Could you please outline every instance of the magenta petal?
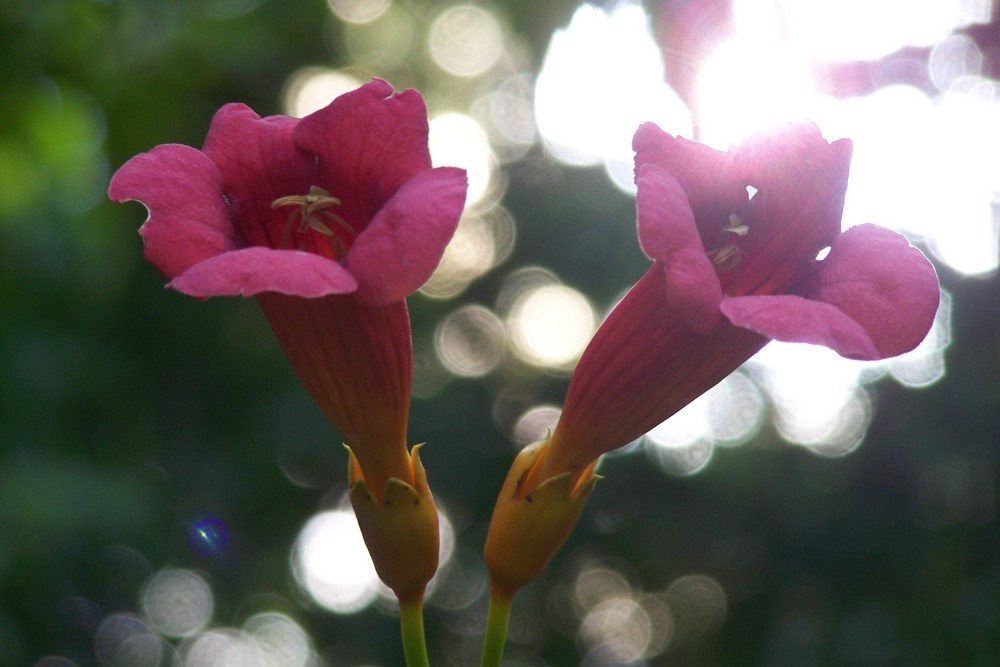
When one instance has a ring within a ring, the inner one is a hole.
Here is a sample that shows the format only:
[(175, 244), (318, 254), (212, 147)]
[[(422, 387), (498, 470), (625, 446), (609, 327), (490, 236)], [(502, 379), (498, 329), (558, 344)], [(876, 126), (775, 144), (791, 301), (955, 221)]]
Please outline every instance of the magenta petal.
[(421, 173), (405, 183), (377, 214), (351, 247), (345, 262), (348, 271), (358, 279), (360, 297), (370, 304), (385, 304), (402, 299), (417, 289), (427, 280), (438, 264), (446, 246), (454, 233), (464, 206), (467, 184), (465, 170), (443, 167)]
[(248, 245), (278, 247), (288, 210), (273, 211), (270, 204), (277, 198), (289, 195), (305, 195), (311, 185), (316, 185), (314, 159), (296, 148), (292, 140), (292, 133), (297, 123), (295, 119), (282, 116), (259, 117), (257, 113), (245, 105), (233, 103), (221, 107), (214, 116), (205, 142), (204, 153), (216, 164), (223, 179), (223, 188), (234, 212), (234, 221)]
[(748, 329), (773, 339), (788, 342), (799, 342), (823, 345), (833, 349), (843, 356), (856, 359), (875, 359), (881, 356), (872, 340), (862, 326), (832, 305), (792, 295), (734, 297), (725, 299), (720, 307), (723, 314), (736, 326)]
[(639, 167), (636, 174), (637, 192), (638, 236), (643, 252), (652, 260), (666, 260), (673, 251), (683, 247), (698, 248), (704, 255), (704, 248), (697, 230), (693, 213), (684, 190), (671, 174), (657, 165), (648, 164)]
[(721, 287), (713, 266), (706, 254), (688, 201), (679, 183), (667, 172), (657, 165), (645, 164), (637, 173), (637, 208), (639, 240), (645, 253), (662, 264), (668, 303), (674, 308), (688, 327), (704, 334), (713, 327), (719, 318), (718, 306), (722, 299)]
[(390, 198), (403, 183), (431, 167), (428, 143), (428, 126), (426, 108), (420, 94), (412, 89), (393, 95), (391, 85), (382, 80), (374, 79), (362, 87), (338, 97), (330, 105), (303, 118), (295, 129), (294, 142), (301, 149), (317, 157), (321, 183), (335, 196), (343, 200), (343, 211), (356, 215), (359, 220), (367, 220), (373, 217), (382, 203)]
[(875, 225), (865, 224), (848, 229), (834, 240), (829, 255), (821, 262), (820, 269), (802, 291), (806, 297), (834, 305), (866, 330), (878, 351), (878, 358), (894, 356), (911, 350), (923, 340), (933, 322), (940, 300), (940, 289), (934, 266), (900, 234)]
[(173, 278), (194, 265), (218, 254), (240, 247), (239, 237), (230, 220), (223, 198), (221, 175), (215, 165), (200, 151), (184, 145), (166, 144), (132, 158), (114, 174), (108, 190), (109, 198), (118, 202), (133, 200), (142, 202), (149, 211), (149, 217), (140, 230), (145, 242), (145, 258), (168, 278)]
[(321, 256), (301, 251), (279, 250), (256, 246), (216, 256), (194, 266), (174, 279), (169, 286), (185, 294), (196, 297), (251, 295), (267, 292), (310, 298), (355, 292), (357, 285), (355, 279), (340, 265)]

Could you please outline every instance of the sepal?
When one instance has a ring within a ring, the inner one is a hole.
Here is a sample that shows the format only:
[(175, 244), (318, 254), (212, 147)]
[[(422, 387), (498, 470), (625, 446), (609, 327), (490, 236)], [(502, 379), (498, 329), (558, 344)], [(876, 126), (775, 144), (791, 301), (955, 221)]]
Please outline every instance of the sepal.
[(571, 473), (566, 472), (544, 480), (533, 489), (523, 489), (529, 474), (545, 450), (546, 440), (528, 446), (518, 454), (508, 474), (495, 507), (486, 542), (484, 557), (492, 578), (493, 591), (510, 598), (520, 588), (539, 577), (575, 527), (583, 508), (599, 477), (593, 473), (596, 462), (587, 468), (574, 486)]
[(420, 445), (414, 446), (410, 453), (413, 485), (395, 477), (389, 479), (379, 499), (365, 481), (363, 471), (352, 451), (345, 445), (349, 454), (349, 494), (361, 531), (379, 577), (394, 592), (401, 603), (419, 601), (429, 580), (433, 577), (438, 565), (439, 539), (437, 510), (426, 479), (426, 474), (419, 458)]

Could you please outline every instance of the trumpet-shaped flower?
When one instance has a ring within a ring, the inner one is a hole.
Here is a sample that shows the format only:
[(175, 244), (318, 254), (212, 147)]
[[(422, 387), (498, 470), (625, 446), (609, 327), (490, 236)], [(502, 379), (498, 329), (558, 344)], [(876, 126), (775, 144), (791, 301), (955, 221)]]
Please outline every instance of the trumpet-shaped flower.
[[(901, 235), (877, 226), (861, 225), (841, 232), (841, 218), (852, 147), (847, 139), (828, 144), (812, 124), (793, 124), (753, 137), (725, 152), (667, 134), (647, 123), (635, 134), (638, 233), (640, 245), (653, 264), (608, 316), (586, 349), (572, 377), (561, 418), (550, 438), (531, 452), (531, 466), (521, 466), (516, 486), (498, 500), (487, 548), (495, 581), (512, 590), (526, 583), (523, 562), (512, 568), (507, 555), (519, 541), (549, 539), (524, 535), (524, 527), (511, 526), (517, 506), (557, 480), (568, 476), (570, 493), (588, 494), (593, 486), (593, 468), (598, 456), (635, 440), (722, 380), (772, 339), (822, 344), (853, 359), (881, 359), (911, 350), (926, 336), (936, 312), (940, 294), (936, 273), (928, 260)], [(549, 558), (562, 543), (560, 538), (547, 554)]]
[[(466, 177), (460, 168), (432, 168), (427, 144), (428, 126), (424, 101), (414, 90), (395, 94), (387, 82), (374, 80), (303, 119), (275, 116), (262, 118), (242, 104), (227, 104), (215, 114), (202, 150), (177, 144), (161, 145), (128, 161), (113, 177), (108, 194), (114, 201), (139, 200), (150, 213), (141, 230), (147, 259), (167, 277), (171, 288), (198, 298), (227, 295), (255, 296), (303, 384), (351, 449), (350, 478), (356, 484), (365, 483), (358, 495), (377, 506), (402, 482), (425, 507), (426, 522), (433, 523), (434, 562), (410, 570), (436, 568), (436, 514), (417, 456), (407, 451), (406, 437), (412, 369), (410, 326), (404, 298), (424, 283), (436, 266), (457, 225), (465, 201)], [(385, 574), (373, 549), (377, 569), (393, 590), (413, 588), (413, 583)]]

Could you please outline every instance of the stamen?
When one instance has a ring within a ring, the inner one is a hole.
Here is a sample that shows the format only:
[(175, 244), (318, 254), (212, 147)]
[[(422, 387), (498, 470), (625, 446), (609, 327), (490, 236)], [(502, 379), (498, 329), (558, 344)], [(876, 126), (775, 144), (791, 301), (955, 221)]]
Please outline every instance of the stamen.
[(707, 253), (719, 272), (724, 272), (734, 268), (739, 264), (742, 254), (742, 250), (737, 246), (732, 244), (728, 244)]
[(295, 231), (301, 234), (310, 230), (331, 238), (331, 246), (336, 256), (342, 257), (346, 246), (326, 221), (333, 222), (352, 241), (357, 235), (357, 231), (345, 220), (331, 211), (332, 207), (341, 205), (341, 200), (320, 187), (312, 185), (306, 195), (291, 195), (278, 198), (271, 203), (271, 208), (276, 209), (288, 206), (295, 206), (299, 208), (291, 212), (285, 223), (281, 238), (281, 247), (290, 247), (293, 221), (298, 213), (299, 225)]
[(745, 224), (743, 224), (741, 218), (735, 214), (730, 214), (727, 225), (723, 229), (724, 232), (731, 232), (740, 237), (746, 236), (749, 232), (749, 227)]

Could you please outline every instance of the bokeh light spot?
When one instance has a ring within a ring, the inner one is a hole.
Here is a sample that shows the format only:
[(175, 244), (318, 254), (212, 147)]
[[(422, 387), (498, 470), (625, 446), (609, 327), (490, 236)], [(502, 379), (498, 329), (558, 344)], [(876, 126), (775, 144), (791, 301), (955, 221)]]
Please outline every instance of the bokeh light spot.
[(435, 271), (420, 290), (425, 296), (438, 299), (453, 298), (466, 289), (471, 282), (489, 270), (509, 254), (513, 239), (513, 224), (509, 216), (499, 207), (494, 207), (485, 212), (466, 210)]
[(173, 637), (185, 637), (196, 633), (208, 624), (213, 613), (214, 599), (210, 588), (203, 578), (195, 572), (179, 569), (168, 569), (160, 572), (151, 579), (146, 586), (142, 595), (142, 606), (151, 624), (160, 634)]
[(932, 81), (939, 90), (945, 91), (954, 83), (963, 77), (979, 75), (982, 62), (982, 55), (976, 43), (970, 38), (964, 35), (952, 35), (935, 44), (931, 52), (928, 64), (928, 68)]
[(345, 508), (320, 513), (312, 517), (301, 531), (293, 549), (292, 566), (296, 580), (303, 589), (316, 603), (336, 613), (347, 614), (359, 611), (371, 603), (375, 598), (379, 581), (353, 512)]
[(772, 342), (753, 358), (750, 366), (757, 371), (776, 408), (775, 424), (780, 434), (788, 441), (805, 446), (815, 453), (825, 456), (840, 456), (848, 453), (860, 444), (867, 430), (872, 414), (867, 392), (858, 384), (864, 363), (845, 359), (827, 348), (804, 344)]
[(310, 66), (298, 70), (291, 75), (285, 84), (283, 95), (283, 106), (287, 115), (300, 118), (327, 106), (337, 97), (360, 86), (362, 82), (353, 76), (339, 71), (321, 67)]
[(942, 290), (940, 304), (930, 331), (922, 342), (912, 351), (888, 360), (888, 368), (893, 378), (901, 384), (913, 388), (926, 387), (942, 379), (946, 373), (945, 352), (950, 345), (952, 336), (951, 325), (951, 297), (947, 291)]
[(580, 628), (580, 635), (583, 643), (591, 650), (601, 646), (604, 657), (612, 659), (613, 664), (626, 664), (639, 659), (645, 654), (652, 636), (652, 626), (649, 618), (642, 606), (635, 600), (630, 597), (618, 597), (604, 600), (586, 614)]
[(245, 623), (243, 628), (246, 634), (254, 640), (264, 655), (267, 667), (307, 667), (314, 654), (310, 639), (296, 622), (286, 615), (274, 612), (266, 612), (254, 616)]
[(371, 22), (384, 14), (391, 4), (391, 0), (327, 0), (328, 5), (332, 12), (340, 19), (346, 22), (360, 24)]
[(429, 32), (429, 45), (433, 60), (443, 69), (452, 74), (462, 76), (477, 76), (483, 74), (496, 64), (503, 52), (504, 46), (503, 30), (494, 14), (483, 7), (471, 5), (459, 5), (445, 10), (435, 20)]
[(568, 370), (575, 363), (589, 341), (596, 327), (596, 316), (593, 308), (584, 295), (574, 289), (561, 285), (549, 285), (526, 292), (513, 304), (508, 323), (513, 348), (518, 357), (531, 364), (546, 368)]
[(143, 621), (129, 614), (115, 614), (104, 620), (97, 632), (94, 643), (95, 656), (102, 667), (158, 667), (163, 653), (163, 643)]
[(547, 405), (539, 405), (531, 408), (524, 412), (517, 420), (513, 429), (513, 439), (515, 446), (519, 449), (530, 444), (547, 438), (554, 429), (558, 420), (561, 410), (557, 406)]
[(474, 305), (467, 305), (450, 314), (438, 325), (435, 335), (435, 346), (438, 356), (445, 367), (454, 374), (465, 377), (480, 377), (492, 371), (500, 362), (504, 353), (505, 333), (502, 323), (494, 313), (485, 307)]
[(266, 661), (266, 657), (252, 639), (244, 633), (229, 628), (214, 630), (200, 634), (185, 646), (184, 655), (185, 659), (184, 663), (185, 667), (276, 667)]
[(466, 114), (451, 112), (434, 117), (430, 122), (429, 147), (434, 166), (455, 166), (466, 170), (469, 184), (466, 202), (467, 206), (474, 206), (485, 201), (491, 203), (497, 198), (498, 178), (495, 158), (486, 133), (477, 121)]
[(673, 615), (675, 636), (679, 643), (689, 641), (719, 628), (726, 618), (728, 602), (724, 589), (714, 578), (699, 574), (682, 576), (669, 585), (664, 595)]

